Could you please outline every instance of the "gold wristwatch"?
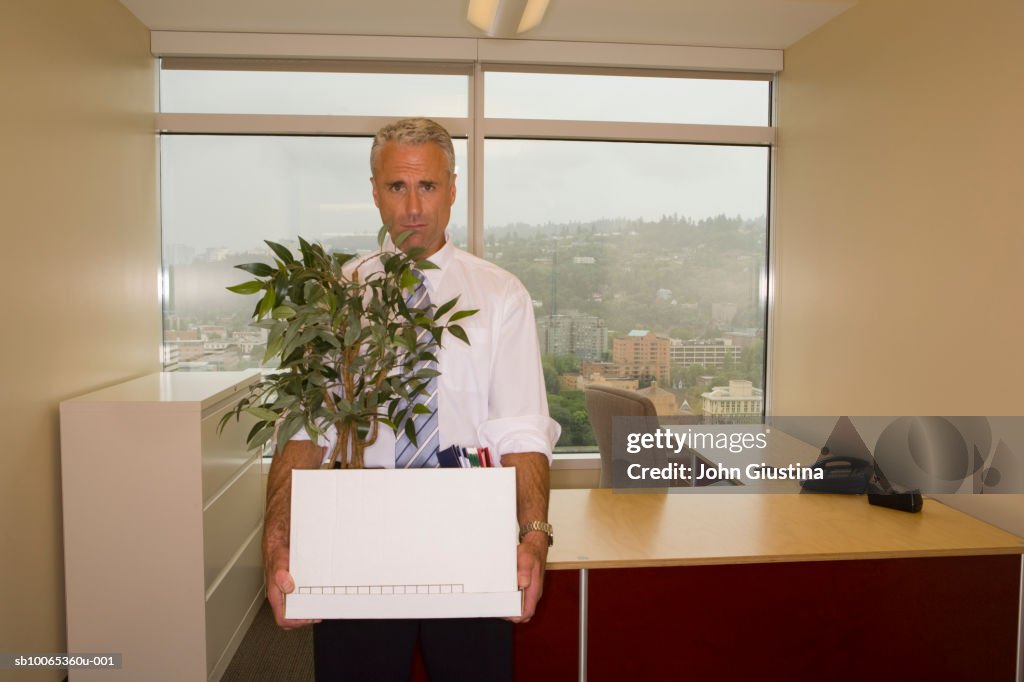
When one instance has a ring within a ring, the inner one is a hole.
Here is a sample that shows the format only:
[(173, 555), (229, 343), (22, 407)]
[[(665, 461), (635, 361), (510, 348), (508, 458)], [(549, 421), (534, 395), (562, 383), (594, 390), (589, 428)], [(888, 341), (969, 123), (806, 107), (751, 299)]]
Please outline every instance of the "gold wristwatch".
[(519, 535), (519, 540), (521, 543), (526, 534), (532, 531), (538, 531), (546, 533), (549, 547), (553, 545), (553, 526), (549, 523), (541, 521), (534, 521), (521, 525)]

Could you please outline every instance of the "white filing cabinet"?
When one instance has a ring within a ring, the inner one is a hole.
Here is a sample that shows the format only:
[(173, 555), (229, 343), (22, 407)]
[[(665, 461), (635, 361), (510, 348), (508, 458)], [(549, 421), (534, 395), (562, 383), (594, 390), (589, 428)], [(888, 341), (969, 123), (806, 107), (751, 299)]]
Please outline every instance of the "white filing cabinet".
[(246, 450), (245, 437), (253, 421), (232, 421), (221, 435), (216, 429), (222, 415), (231, 409), (258, 377), (258, 372), (156, 373), (61, 403), (61, 446), (68, 641), (69, 653), (123, 653), (122, 670), (71, 669), (71, 682), (105, 679), (193, 681), (219, 680), (261, 603), (264, 585), (260, 549), (264, 502), (260, 454)]

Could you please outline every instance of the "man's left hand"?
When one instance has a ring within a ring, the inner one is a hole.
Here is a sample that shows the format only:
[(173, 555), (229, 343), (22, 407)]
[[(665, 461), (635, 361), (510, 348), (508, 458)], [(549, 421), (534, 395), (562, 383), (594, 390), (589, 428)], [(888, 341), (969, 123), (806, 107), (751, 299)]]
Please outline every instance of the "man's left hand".
[(518, 546), (517, 561), (518, 587), (524, 592), (522, 617), (509, 618), (512, 622), (521, 623), (526, 623), (532, 618), (542, 594), (545, 567), (548, 548), (547, 538), (543, 532), (534, 531), (527, 534)]

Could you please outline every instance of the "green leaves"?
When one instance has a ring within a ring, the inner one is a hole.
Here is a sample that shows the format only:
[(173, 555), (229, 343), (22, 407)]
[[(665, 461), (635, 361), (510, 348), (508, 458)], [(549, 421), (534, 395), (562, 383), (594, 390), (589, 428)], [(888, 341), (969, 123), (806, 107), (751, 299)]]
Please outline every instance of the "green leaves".
[[(361, 259), (358, 274), (354, 270), (355, 254), (328, 252), (322, 245), (298, 238), (298, 256), (282, 243), (266, 241), (274, 259), (269, 263), (251, 263), (235, 266), (256, 278), (227, 288), (240, 295), (262, 294), (253, 310), (254, 325), (268, 330), (264, 364), (277, 363), (278, 371), (253, 384), (250, 394), (221, 423), (245, 413), (257, 420), (247, 436), (250, 446), (257, 447), (276, 440), (277, 448), (301, 430), (314, 439), (333, 429), (342, 435), (336, 455), (344, 459), (343, 466), (360, 466), (362, 449), (376, 437), (375, 425), (408, 432), (414, 431), (410, 417), (428, 410), (419, 400), (437, 370), (422, 368), (423, 363), (436, 360), (435, 351), (446, 330), (466, 344), (470, 341), (458, 322), (475, 314), (477, 310), (456, 310), (458, 296), (438, 306), (411, 307), (404, 301), (419, 282), (415, 270), (437, 269), (435, 263), (417, 259), (418, 250), (382, 252), (375, 257)], [(386, 226), (379, 231), (379, 244), (388, 235)], [(407, 374), (400, 368), (421, 367)], [(400, 235), (396, 242), (402, 243), (409, 235)]]
[(238, 294), (247, 295), (254, 294), (262, 290), (263, 284), (259, 281), (254, 280), (227, 287), (228, 290)]
[(457, 325), (451, 325), (446, 328), (451, 334), (462, 341), (468, 345), (470, 344), (469, 340), (464, 330), (461, 326)]
[(271, 315), (274, 319), (286, 319), (295, 316), (296, 312), (294, 308), (286, 305), (281, 305), (273, 308)]
[(400, 285), (402, 289), (412, 290), (418, 285), (419, 279), (412, 270), (404, 270), (400, 276)]
[(250, 414), (264, 421), (275, 422), (278, 417), (278, 413), (266, 408), (257, 406), (247, 407), (245, 411)]
[(286, 265), (294, 262), (294, 258), (289, 249), (280, 244), (268, 240), (264, 240), (265, 242), (281, 260)]
[(450, 323), (469, 317), (479, 312), (479, 309), (473, 309), (471, 310), (464, 310), (456, 312), (452, 314), (448, 321)]
[(401, 233), (393, 240), (396, 247), (400, 247), (414, 232), (413, 230), (409, 230)]
[(266, 277), (273, 274), (274, 270), (270, 266), (263, 263), (250, 263), (237, 265), (235, 267), (258, 277)]
[(269, 289), (257, 306), (255, 317), (258, 319), (266, 316), (274, 307), (276, 300), (275, 289)]
[(457, 302), (460, 296), (456, 296), (443, 304), (435, 310), (435, 318), (441, 318), (453, 308)]

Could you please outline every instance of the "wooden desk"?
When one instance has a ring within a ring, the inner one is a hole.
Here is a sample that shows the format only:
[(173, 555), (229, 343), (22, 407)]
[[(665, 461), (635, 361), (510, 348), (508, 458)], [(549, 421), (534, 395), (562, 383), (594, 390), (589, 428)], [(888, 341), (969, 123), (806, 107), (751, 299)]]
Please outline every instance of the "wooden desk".
[(534, 621), (517, 629), (517, 678), (523, 679), (579, 680), (581, 669), (589, 680), (654, 679), (736, 679), (1007, 680), (1015, 679), (1023, 540), (929, 499), (920, 515), (872, 507), (863, 496), (723, 494), (630, 494), (601, 490), (553, 490), (550, 514), (557, 540), (550, 554), (545, 595)]

